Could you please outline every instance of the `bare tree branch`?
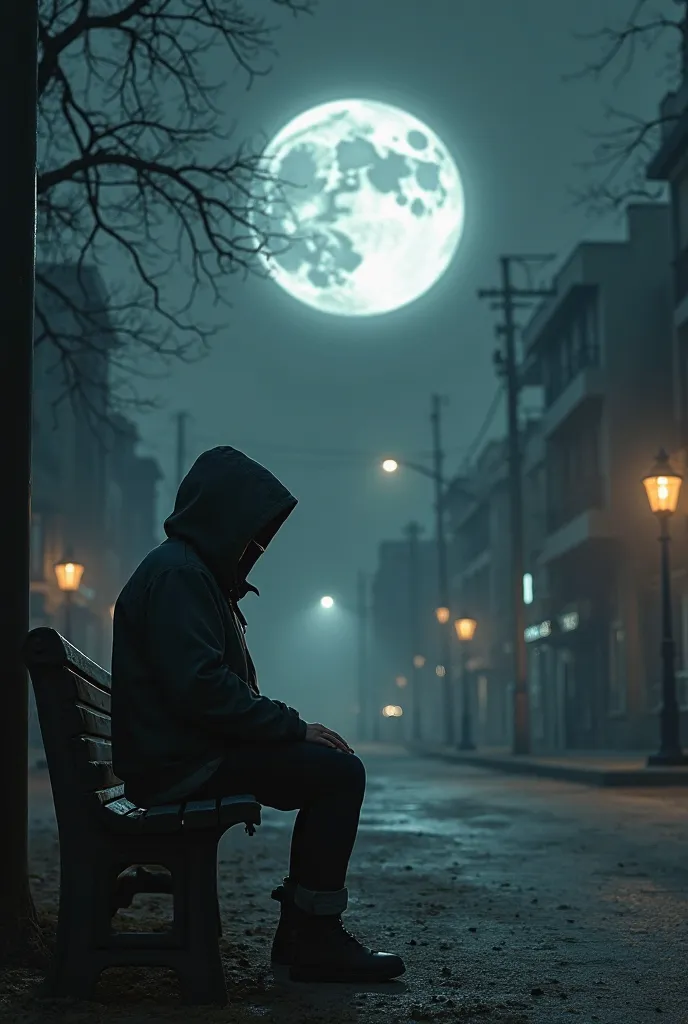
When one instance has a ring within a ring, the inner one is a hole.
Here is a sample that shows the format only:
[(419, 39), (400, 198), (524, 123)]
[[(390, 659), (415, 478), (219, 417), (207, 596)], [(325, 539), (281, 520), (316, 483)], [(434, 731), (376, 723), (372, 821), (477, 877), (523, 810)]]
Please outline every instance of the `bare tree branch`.
[[(643, 117), (611, 105), (605, 105), (605, 117), (611, 126), (607, 131), (590, 135), (594, 144), (591, 160), (581, 165), (588, 182), (573, 194), (576, 200), (596, 214), (623, 207), (630, 200), (659, 200), (664, 192), (664, 187), (647, 181), (646, 173), (647, 165), (656, 152), (663, 135), (678, 118), (682, 111), (658, 112), (654, 117)], [(587, 44), (597, 44), (600, 53), (567, 79), (589, 77), (600, 82), (609, 74), (617, 87), (636, 65), (641, 50), (647, 52), (656, 49), (660, 43), (667, 46), (662, 76), (668, 91), (680, 85), (688, 51), (688, 32), (685, 0), (673, 0), (673, 7), (681, 7), (672, 18), (667, 12), (669, 0), (664, 0), (663, 9), (657, 10), (657, 0), (634, 0), (626, 20), (617, 26), (606, 26), (595, 32), (577, 37)]]
[[(275, 55), (275, 27), (255, 9), (296, 14), (312, 11), (314, 0), (102, 0), (41, 0), (38, 80), (40, 100), (38, 207), (37, 344), (52, 343), (61, 358), (66, 394), (92, 392), (97, 382), (84, 367), (94, 350), (109, 360), (118, 403), (140, 402), (135, 377), (154, 378), (171, 359), (193, 360), (204, 354), (222, 324), (200, 320), (199, 309), (228, 305), (227, 278), (233, 274), (264, 273), (259, 256), (273, 253), (287, 242), (264, 227), (268, 219), (258, 217), (270, 175), (262, 156), (263, 140), (234, 143), (235, 125), (226, 112), (236, 105), (236, 74), (240, 73), (248, 89), (256, 77), (267, 74)], [(92, 268), (98, 269), (111, 295), (98, 310), (87, 292), (93, 281)], [(71, 266), (79, 288), (54, 273), (61, 266)]]

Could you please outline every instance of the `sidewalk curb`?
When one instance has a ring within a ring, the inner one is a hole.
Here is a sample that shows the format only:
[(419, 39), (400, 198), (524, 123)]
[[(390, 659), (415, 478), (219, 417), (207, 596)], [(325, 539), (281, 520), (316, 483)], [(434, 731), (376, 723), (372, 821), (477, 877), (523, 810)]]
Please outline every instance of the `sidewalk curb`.
[(457, 764), (499, 772), (548, 778), (599, 787), (636, 788), (673, 787), (688, 786), (688, 768), (654, 767), (607, 768), (572, 764), (563, 764), (537, 758), (508, 755), (495, 755), (456, 751), (443, 747), (437, 747), (420, 744), (407, 744), (407, 750), (416, 756), (439, 759)]

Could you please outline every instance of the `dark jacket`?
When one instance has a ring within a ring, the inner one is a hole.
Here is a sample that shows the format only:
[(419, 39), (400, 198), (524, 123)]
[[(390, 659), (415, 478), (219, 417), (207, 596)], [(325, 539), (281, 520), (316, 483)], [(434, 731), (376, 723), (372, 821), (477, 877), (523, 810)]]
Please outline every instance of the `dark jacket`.
[(295, 741), (305, 738), (306, 725), (294, 709), (260, 694), (244, 636), (245, 623), (236, 603), (250, 587), (245, 580), (250, 569), (296, 505), (296, 500), (272, 474), (234, 448), (218, 447), (202, 454), (181, 483), (173, 512), (164, 525), (168, 538), (145, 558), (125, 586), (115, 605), (112, 665), (112, 743), (114, 772), (123, 780), (127, 797), (144, 806), (189, 794), (216, 769), (225, 750), (234, 743)]

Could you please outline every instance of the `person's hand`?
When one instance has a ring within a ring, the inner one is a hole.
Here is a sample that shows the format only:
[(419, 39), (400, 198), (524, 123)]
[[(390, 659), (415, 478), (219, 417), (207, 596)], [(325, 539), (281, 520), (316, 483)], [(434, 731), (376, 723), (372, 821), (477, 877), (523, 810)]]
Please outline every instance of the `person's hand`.
[(353, 749), (349, 745), (339, 734), (319, 723), (307, 724), (305, 741), (316, 743), (347, 753), (354, 753)]

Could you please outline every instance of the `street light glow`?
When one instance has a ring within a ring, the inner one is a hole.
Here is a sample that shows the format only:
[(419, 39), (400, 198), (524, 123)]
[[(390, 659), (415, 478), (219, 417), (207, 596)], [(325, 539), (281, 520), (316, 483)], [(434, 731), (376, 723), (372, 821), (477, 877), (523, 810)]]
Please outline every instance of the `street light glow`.
[(320, 603), (322, 608), (328, 610), (334, 608), (334, 599), (330, 596), (322, 596)]
[(388, 718), (403, 717), (403, 710), (401, 706), (397, 705), (387, 705), (382, 708), (382, 716)]
[(54, 568), (59, 589), (64, 592), (74, 592), (78, 591), (84, 571), (84, 566), (79, 563), (71, 561), (63, 561), (56, 564)]
[(393, 459), (385, 459), (382, 463), (382, 468), (385, 472), (389, 473), (393, 473), (397, 471), (399, 467), (397, 461)]

